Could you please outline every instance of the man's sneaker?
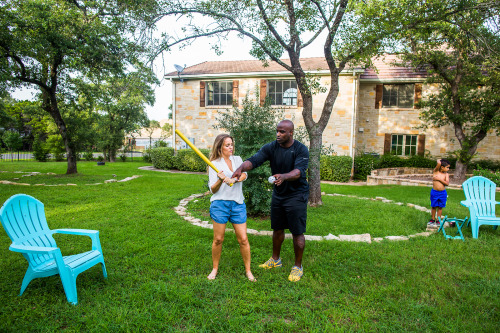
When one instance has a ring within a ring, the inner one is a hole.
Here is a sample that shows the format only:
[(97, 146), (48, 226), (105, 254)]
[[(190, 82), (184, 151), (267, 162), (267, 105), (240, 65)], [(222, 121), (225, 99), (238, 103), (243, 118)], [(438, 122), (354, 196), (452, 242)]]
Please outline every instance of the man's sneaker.
[(274, 260), (272, 257), (263, 264), (259, 265), (259, 267), (266, 269), (277, 268), (275, 267), (280, 267), (282, 266), (281, 259), (280, 257), (278, 260)]
[(289, 281), (295, 282), (300, 280), (303, 274), (303, 268), (299, 268), (298, 266), (293, 266), (293, 267), (289, 276), (289, 278), (288, 276)]

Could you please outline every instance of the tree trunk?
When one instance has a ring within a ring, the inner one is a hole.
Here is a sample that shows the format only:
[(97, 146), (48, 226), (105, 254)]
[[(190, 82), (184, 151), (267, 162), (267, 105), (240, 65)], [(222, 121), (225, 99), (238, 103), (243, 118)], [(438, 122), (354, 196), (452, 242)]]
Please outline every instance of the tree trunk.
[(71, 139), (69, 135), (64, 121), (62, 117), (58, 108), (57, 100), (54, 92), (49, 93), (49, 100), (46, 106), (48, 112), (51, 116), (55, 122), (58, 128), (64, 143), (65, 148), (67, 157), (67, 170), (66, 174), (77, 174), (77, 161), (75, 152), (73, 149)]
[(310, 134), (310, 147), (309, 151), (310, 155), (309, 164), (309, 183), (310, 187), (309, 194), (309, 205), (313, 207), (316, 206), (322, 205), (320, 181), (320, 157), (322, 142), (322, 133), (321, 132), (317, 133)]
[(459, 160), (457, 160), (455, 170), (453, 176), (454, 180), (455, 179), (461, 180), (459, 181), (462, 182), (466, 179), (467, 164)]

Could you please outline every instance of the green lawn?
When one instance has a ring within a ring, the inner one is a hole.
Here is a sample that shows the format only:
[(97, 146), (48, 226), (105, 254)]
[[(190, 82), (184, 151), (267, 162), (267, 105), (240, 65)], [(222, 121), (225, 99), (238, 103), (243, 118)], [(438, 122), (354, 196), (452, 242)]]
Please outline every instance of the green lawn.
[[(32, 281), (22, 297), (18, 295), (27, 264), (20, 254), (8, 251), (10, 241), (4, 232), (0, 231), (0, 272), (0, 332), (63, 332), (210, 331), (246, 332), (409, 331), (495, 332), (500, 328), (500, 230), (494, 231), (489, 227), (481, 227), (478, 240), (472, 240), (470, 229), (465, 231), (466, 241), (447, 241), (439, 234), (397, 242), (385, 241), (373, 244), (332, 241), (307, 241), (304, 257), (304, 278), (293, 285), (287, 279), (293, 260), (292, 241), (285, 240), (282, 253), (283, 268), (265, 272), (257, 267), (271, 255), (271, 237), (249, 235), (253, 270), (258, 282), (247, 282), (234, 233), (226, 234), (219, 273), (215, 282), (205, 279), (211, 269), (212, 231), (191, 225), (175, 214), (173, 208), (191, 194), (204, 192), (204, 176), (155, 172), (139, 170), (140, 162), (115, 163), (97, 167), (96, 162), (78, 162), (79, 176), (65, 176), (66, 163), (1, 162), (0, 179), (33, 184), (77, 184), (77, 186), (25, 186), (0, 184), (0, 205), (13, 194), (26, 193), (44, 202), (50, 228), (82, 228), (99, 230), (109, 278), (104, 280), (99, 265), (79, 275), (77, 282), (79, 304), (73, 307), (66, 300), (60, 280), (57, 276)], [(324, 206), (308, 211), (308, 233), (313, 235), (370, 233), (374, 237), (412, 234), (424, 231), (428, 215), (409, 207), (345, 197), (324, 196)], [(323, 191), (373, 198), (378, 196), (401, 202), (428, 206), (429, 188), (393, 186), (343, 186), (323, 185)], [(58, 235), (57, 241), (65, 255), (80, 252), (91, 247), (87, 237)], [(461, 191), (449, 190), (449, 202), (443, 213), (463, 218), (469, 212), (458, 203), (464, 198)], [(193, 215), (207, 218), (208, 198), (203, 198), (187, 206)], [(268, 219), (249, 219), (249, 227), (260, 230), (270, 230)], [(134, 175), (142, 177), (126, 182), (91, 186), (87, 184), (115, 178), (119, 180)], [(46, 175), (22, 177), (12, 171), (40, 172)]]

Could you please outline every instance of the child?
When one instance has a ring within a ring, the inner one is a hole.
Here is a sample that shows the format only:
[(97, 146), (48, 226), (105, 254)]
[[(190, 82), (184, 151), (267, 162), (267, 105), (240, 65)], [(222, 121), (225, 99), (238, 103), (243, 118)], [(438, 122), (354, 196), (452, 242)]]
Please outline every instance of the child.
[(449, 185), (449, 176), (448, 171), (450, 167), (450, 162), (445, 159), (441, 159), (437, 161), (437, 165), (433, 172), (433, 187), (430, 194), (431, 206), (431, 218), (427, 226), (434, 227), (439, 227), (439, 221), (438, 217), (440, 217), (442, 213), (442, 209), (446, 206), (447, 197), (447, 193), (445, 187)]

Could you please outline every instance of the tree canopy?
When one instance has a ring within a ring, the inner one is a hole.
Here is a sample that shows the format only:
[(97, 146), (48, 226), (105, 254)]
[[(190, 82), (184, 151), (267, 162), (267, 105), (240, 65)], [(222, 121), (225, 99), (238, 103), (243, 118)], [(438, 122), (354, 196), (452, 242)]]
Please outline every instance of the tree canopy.
[(490, 131), (500, 134), (500, 47), (499, 22), (500, 6), (487, 1), (471, 1), (461, 1), (462, 6), (467, 6), (468, 11), (459, 11), (448, 16), (446, 20), (430, 23), (402, 33), (402, 39), (405, 43), (406, 48), (401, 58), (414, 66), (428, 69), (429, 75), (427, 82), (439, 87), (438, 91), (425, 97), (421, 103), (423, 110), (420, 115), (425, 128), (451, 125), (461, 147), (456, 151), (457, 161), (455, 177), (464, 179), (467, 165), (474, 155), (478, 145)]
[[(77, 173), (76, 160), (77, 144), (72, 136), (68, 120), (61, 112), (60, 105), (78, 87), (74, 83), (75, 78), (97, 79), (103, 76), (121, 75), (140, 63), (140, 56), (144, 49), (140, 43), (133, 42), (131, 38), (140, 26), (139, 15), (139, 1), (130, 0), (122, 1), (34, 0), (1, 0), (0, 5), (0, 86), (3, 90), (24, 87), (35, 87), (39, 89), (43, 109), (52, 117), (63, 139), (68, 161), (67, 173)], [(154, 2), (145, 1), (146, 5)]]

